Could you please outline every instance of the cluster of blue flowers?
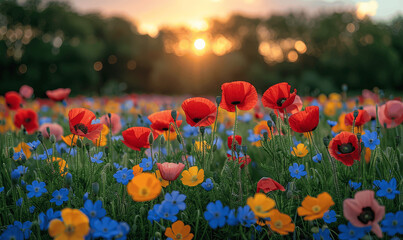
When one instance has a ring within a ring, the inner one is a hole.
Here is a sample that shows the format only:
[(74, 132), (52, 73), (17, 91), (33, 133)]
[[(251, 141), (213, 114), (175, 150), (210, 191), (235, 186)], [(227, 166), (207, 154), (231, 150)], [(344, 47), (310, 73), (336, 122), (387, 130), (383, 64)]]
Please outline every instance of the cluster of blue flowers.
[(154, 221), (160, 222), (160, 219), (165, 219), (169, 221), (173, 222), (177, 221), (177, 217), (176, 215), (181, 211), (185, 210), (186, 208), (186, 203), (184, 202), (186, 198), (186, 195), (182, 194), (181, 195), (179, 191), (174, 191), (171, 193), (166, 193), (164, 199), (161, 204), (155, 204), (153, 208), (154, 209), (149, 210), (147, 219), (152, 223)]
[(231, 209), (227, 206), (223, 206), (223, 205), (219, 199), (215, 202), (211, 202), (207, 205), (206, 210), (204, 213), (204, 217), (208, 222), (210, 227), (214, 229), (223, 227), (227, 224), (231, 226), (235, 226), (240, 224), (246, 227), (251, 227), (256, 221), (255, 215), (248, 205), (238, 207), (236, 214), (235, 209)]

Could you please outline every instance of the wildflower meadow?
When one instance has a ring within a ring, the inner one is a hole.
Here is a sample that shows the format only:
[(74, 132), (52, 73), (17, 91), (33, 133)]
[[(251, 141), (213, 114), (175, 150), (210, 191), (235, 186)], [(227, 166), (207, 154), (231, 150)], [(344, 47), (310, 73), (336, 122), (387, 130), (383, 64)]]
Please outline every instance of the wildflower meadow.
[(401, 239), (403, 235), (403, 161), (401, 137), (403, 133), (403, 104), (400, 98), (386, 98), (381, 90), (363, 90), (359, 96), (349, 94), (346, 86), (341, 93), (321, 94), (316, 97), (297, 95), (297, 90), (285, 81), (271, 86), (260, 94), (250, 82), (239, 81), (222, 83), (220, 97), (196, 97), (152, 95), (126, 95), (115, 97), (96, 97), (76, 96), (69, 88), (46, 91), (47, 98), (34, 98), (34, 89), (25, 85), (0, 97), (0, 202), (0, 239), (245, 239)]

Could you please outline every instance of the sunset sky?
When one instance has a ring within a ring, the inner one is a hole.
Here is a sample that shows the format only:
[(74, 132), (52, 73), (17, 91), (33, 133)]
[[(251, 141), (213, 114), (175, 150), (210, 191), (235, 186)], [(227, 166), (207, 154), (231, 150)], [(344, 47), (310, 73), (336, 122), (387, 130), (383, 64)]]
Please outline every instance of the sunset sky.
[(141, 28), (151, 30), (163, 25), (200, 25), (201, 20), (212, 17), (224, 18), (233, 13), (241, 13), (246, 15), (261, 16), (266, 16), (271, 13), (285, 12), (303, 10), (314, 14), (320, 11), (331, 11), (339, 9), (356, 9), (359, 3), (365, 2), (364, 7), (375, 14), (374, 18), (380, 20), (387, 20), (398, 14), (403, 14), (403, 7), (402, 0), (196, 0), (110, 0), (66, 0), (72, 3), (73, 7), (77, 10), (84, 12), (99, 11), (106, 15), (121, 15), (135, 22)]

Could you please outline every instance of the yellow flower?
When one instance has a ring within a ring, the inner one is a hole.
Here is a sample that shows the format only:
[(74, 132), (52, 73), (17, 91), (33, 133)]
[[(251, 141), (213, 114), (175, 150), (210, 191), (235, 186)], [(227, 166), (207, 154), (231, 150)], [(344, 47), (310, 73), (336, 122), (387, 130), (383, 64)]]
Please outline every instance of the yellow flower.
[(199, 152), (203, 151), (203, 147), (204, 147), (204, 151), (205, 151), (210, 149), (210, 145), (205, 141), (204, 140), (202, 144), (200, 141), (195, 141), (195, 145), (194, 143), (195, 149), (197, 151), (201, 151)]
[(61, 136), (62, 140), (69, 146), (71, 147), (76, 145), (77, 140), (79, 137), (82, 141), (83, 137), (78, 136), (73, 134), (72, 134), (65, 136)]
[(156, 178), (154, 174), (150, 173), (142, 173), (132, 178), (132, 180), (128, 183), (127, 188), (128, 193), (129, 193), (134, 201), (139, 202), (147, 201), (155, 199), (160, 193), (162, 188), (161, 186), (161, 182)]
[(324, 94), (320, 94), (318, 97), (318, 99), (319, 103), (324, 104), (327, 100), (327, 96)]
[(286, 235), (290, 232), (293, 232), (295, 228), (295, 224), (291, 223), (291, 218), (289, 215), (280, 213), (277, 209), (275, 209), (270, 212), (270, 220), (268, 224), (272, 230), (282, 235)]
[(143, 167), (142, 169), (139, 165), (135, 165), (135, 167), (134, 165), (132, 169), (133, 171), (133, 175), (136, 176), (142, 173), (143, 171)]
[(162, 187), (166, 187), (171, 183), (168, 181), (163, 179), (161, 175), (159, 170), (156, 170), (155, 174), (157, 178), (161, 183)]
[(26, 159), (29, 159), (31, 155), (31, 151), (29, 146), (24, 142), (22, 142), (18, 144), (17, 147), (14, 147), (14, 152), (16, 152), (16, 153), (21, 151), (21, 149), (22, 149), (25, 155)]
[(62, 221), (58, 219), (55, 219), (50, 222), (48, 231), (50, 236), (55, 239), (64, 240), (83, 239), (88, 233), (90, 229), (89, 224), (89, 220), (87, 216), (79, 210), (75, 209), (66, 208), (61, 211)]
[(100, 146), (102, 147), (106, 145), (107, 141), (107, 135), (109, 132), (109, 128), (104, 124), (103, 123), (103, 128), (102, 128), (100, 136), (96, 139), (95, 139), (92, 141), (94, 145), (99, 147)]
[(118, 102), (111, 100), (109, 100), (104, 109), (105, 112), (110, 113), (119, 113), (120, 111), (120, 104)]
[(247, 199), (247, 204), (251, 209), (254, 213), (257, 218), (265, 218), (270, 217), (270, 210), (275, 207), (276, 204), (274, 200), (266, 196), (265, 194), (261, 193), (256, 193), (253, 198), (252, 196)]
[(179, 220), (172, 224), (172, 228), (170, 227), (166, 228), (165, 235), (166, 236), (173, 239), (174, 240), (189, 240), (193, 239), (194, 236), (191, 232), (190, 234), (191, 227), (188, 225), (183, 225), (185, 224), (181, 221)]
[[(166, 141), (167, 140), (169, 136), (169, 141), (172, 141), (177, 139), (177, 136), (176, 131), (164, 131), (163, 135)], [(171, 130), (172, 129), (175, 127), (171, 126)]]
[(329, 208), (335, 204), (332, 199), (332, 198), (327, 192), (323, 192), (317, 196), (317, 198), (312, 197), (308, 195), (303, 201), (301, 205), (302, 205), (302, 207), (298, 207), (297, 211), (299, 216), (305, 216), (303, 220), (313, 220), (317, 219), (322, 218), (324, 214)]
[(336, 114), (337, 106), (335, 102), (327, 102), (325, 106), (323, 111), (326, 116), (334, 116)]
[(197, 166), (194, 166), (190, 168), (189, 169), (182, 172), (182, 176), (181, 180), (184, 185), (189, 186), (196, 186), (204, 181), (204, 171), (205, 170), (201, 169), (199, 171)]
[(301, 143), (296, 146), (298, 147), (293, 147), (292, 155), (293, 154), (295, 156), (300, 157), (304, 157), (306, 156), (308, 152), (307, 147), (303, 144)]

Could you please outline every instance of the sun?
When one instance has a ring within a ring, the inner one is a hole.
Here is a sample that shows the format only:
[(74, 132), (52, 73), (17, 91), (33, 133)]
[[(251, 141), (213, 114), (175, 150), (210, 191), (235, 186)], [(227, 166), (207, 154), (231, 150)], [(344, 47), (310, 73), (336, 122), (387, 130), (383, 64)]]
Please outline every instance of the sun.
[(205, 48), (206, 44), (205, 40), (201, 38), (197, 39), (194, 42), (194, 47), (198, 50), (203, 50)]

